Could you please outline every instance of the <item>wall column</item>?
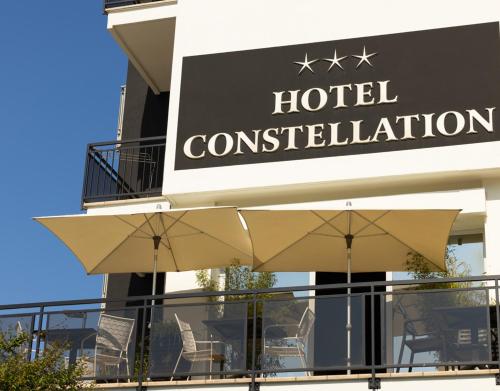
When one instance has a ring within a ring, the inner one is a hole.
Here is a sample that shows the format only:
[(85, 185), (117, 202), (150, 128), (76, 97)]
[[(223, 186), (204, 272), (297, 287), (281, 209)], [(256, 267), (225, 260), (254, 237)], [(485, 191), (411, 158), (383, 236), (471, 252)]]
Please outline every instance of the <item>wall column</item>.
[(485, 258), (484, 270), (487, 275), (500, 275), (500, 178), (484, 181), (486, 197), (486, 216), (484, 228)]

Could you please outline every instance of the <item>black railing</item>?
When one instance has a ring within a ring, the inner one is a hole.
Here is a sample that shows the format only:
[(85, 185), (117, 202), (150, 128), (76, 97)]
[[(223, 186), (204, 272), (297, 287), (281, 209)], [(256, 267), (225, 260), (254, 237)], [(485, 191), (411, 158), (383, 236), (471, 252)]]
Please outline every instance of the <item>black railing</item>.
[(137, 4), (154, 2), (159, 1), (164, 1), (162, 0), (104, 0), (104, 10), (108, 9), (118, 7), (133, 5)]
[[(49, 302), (0, 306), (0, 331), (11, 336), (23, 332), (32, 336), (32, 344), (25, 347), (28, 359), (33, 359), (54, 342), (67, 342), (66, 361), (70, 364), (82, 360), (85, 366), (85, 379), (100, 381), (138, 381), (140, 387), (145, 380), (184, 380), (195, 376), (228, 378), (245, 377), (253, 387), (263, 377), (271, 377), (300, 372), (306, 376), (346, 373), (370, 373), (369, 388), (376, 388), (379, 384), (378, 373), (390, 371), (436, 371), (454, 369), (499, 368), (497, 325), (500, 319), (498, 286), (500, 276), (453, 279), (342, 284), (225, 292), (202, 292), (126, 298)], [(347, 353), (347, 287), (352, 288), (350, 309), (352, 317), (350, 360)]]
[(155, 137), (131, 140), (94, 143), (87, 146), (83, 188), (82, 193), (82, 204), (94, 202), (148, 197), (161, 195), (165, 150), (165, 137)]

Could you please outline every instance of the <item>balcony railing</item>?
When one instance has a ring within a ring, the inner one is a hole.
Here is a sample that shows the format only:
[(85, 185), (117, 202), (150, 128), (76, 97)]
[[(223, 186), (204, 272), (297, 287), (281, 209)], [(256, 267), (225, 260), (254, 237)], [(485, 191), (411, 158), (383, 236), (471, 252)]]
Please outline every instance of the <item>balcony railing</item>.
[[(385, 372), (430, 371), (434, 372), (454, 369), (499, 368), (497, 325), (500, 319), (499, 302), (499, 276), (454, 279), (343, 284), (226, 292), (204, 292), (162, 295), (153, 297), (138, 297), (122, 299), (101, 299), (0, 306), (0, 331), (13, 337), (22, 332), (30, 334), (32, 343), (25, 347), (28, 360), (43, 354), (43, 349), (57, 342), (66, 342), (66, 362), (70, 364), (82, 360), (85, 366), (84, 378), (102, 382), (137, 381), (140, 387), (147, 378), (153, 381), (185, 380), (193, 377), (216, 378), (247, 378), (251, 386), (265, 378), (302, 374), (306, 376), (347, 373), (369, 373), (369, 388), (378, 387), (378, 374)], [(350, 360), (347, 360), (347, 287), (353, 288), (350, 296), (352, 321), (350, 344)]]
[(82, 204), (94, 202), (150, 197), (161, 195), (163, 176), (163, 171), (165, 151), (165, 136), (122, 141), (114, 141), (89, 144), (87, 148), (82, 197)]
[(159, 1), (163, 1), (161, 0), (104, 0), (104, 9), (126, 6), (138, 4), (154, 2)]

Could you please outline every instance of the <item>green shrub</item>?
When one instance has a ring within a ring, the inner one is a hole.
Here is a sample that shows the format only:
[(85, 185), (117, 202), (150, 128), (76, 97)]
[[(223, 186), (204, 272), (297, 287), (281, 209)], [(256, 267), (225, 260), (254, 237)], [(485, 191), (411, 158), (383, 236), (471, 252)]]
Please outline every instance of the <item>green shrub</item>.
[(28, 334), (11, 335), (0, 333), (0, 391), (55, 391), (66, 390), (70, 391), (79, 390), (92, 390), (91, 384), (78, 380), (83, 376), (84, 370), (83, 363), (79, 362), (73, 365), (66, 365), (64, 357), (64, 346), (56, 345), (45, 348), (38, 358), (28, 361), (27, 357), (30, 352), (27, 350), (31, 348), (31, 338)]

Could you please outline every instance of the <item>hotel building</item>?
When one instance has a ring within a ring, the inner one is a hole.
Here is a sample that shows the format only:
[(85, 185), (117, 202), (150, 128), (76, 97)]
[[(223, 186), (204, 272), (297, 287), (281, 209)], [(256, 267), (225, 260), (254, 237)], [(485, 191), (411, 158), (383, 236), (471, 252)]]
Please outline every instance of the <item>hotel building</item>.
[[(168, 211), (173, 209), (228, 206), (247, 208), (295, 210), (388, 209), (460, 209), (448, 239), (458, 258), (467, 261), (471, 278), (459, 281), (453, 291), (393, 282), (406, 276), (395, 270), (353, 273), (353, 325), (352, 360), (346, 361), (345, 313), (347, 273), (315, 271), (304, 273), (304, 283), (314, 290), (281, 288), (280, 292), (248, 293), (239, 298), (205, 297), (196, 281), (196, 271), (158, 273), (156, 285), (159, 298), (150, 323), (151, 300), (129, 302), (128, 297), (151, 295), (153, 274), (123, 273), (106, 275), (102, 300), (91, 303), (94, 312), (49, 312), (54, 303), (44, 305), (45, 321), (36, 312), (22, 320), (33, 332), (44, 327), (98, 331), (89, 347), (83, 336), (70, 341), (77, 347), (68, 351), (68, 362), (86, 355), (101, 357), (90, 361), (88, 377), (98, 379), (98, 387), (120, 390), (132, 388), (156, 390), (208, 389), (213, 390), (279, 389), (413, 389), (450, 387), (457, 390), (494, 389), (498, 387), (497, 289), (500, 270), (500, 41), (499, 37), (500, 3), (496, 0), (423, 2), (302, 0), (104, 0), (108, 31), (129, 59), (125, 85), (121, 90), (117, 140), (88, 144), (81, 205), (87, 215), (106, 215)], [(97, 348), (105, 314), (131, 320), (129, 338), (114, 362), (102, 358)], [(417, 318), (412, 308), (428, 316), (439, 308), (455, 317), (446, 324)], [(206, 346), (189, 355), (187, 334), (193, 342), (208, 341)], [(214, 281), (224, 281), (224, 269), (212, 269), (209, 274)], [(396, 299), (398, 291), (407, 291), (407, 301)], [(283, 323), (297, 327), (291, 336)], [(224, 312), (230, 319), (216, 324)], [(74, 303), (58, 303), (70, 309)], [(3, 306), (4, 313), (15, 307)]]

